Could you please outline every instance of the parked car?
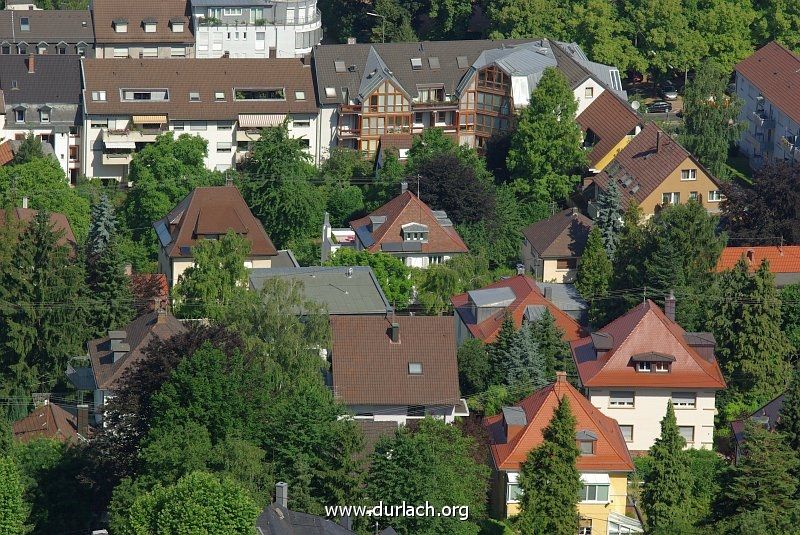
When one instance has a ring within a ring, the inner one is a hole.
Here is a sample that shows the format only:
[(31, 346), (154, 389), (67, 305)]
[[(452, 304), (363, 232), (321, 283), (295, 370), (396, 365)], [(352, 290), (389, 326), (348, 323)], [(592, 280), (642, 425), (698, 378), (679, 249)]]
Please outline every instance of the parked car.
[(647, 113), (666, 113), (672, 111), (672, 104), (666, 101), (660, 100), (661, 101), (656, 101), (647, 106)]
[(664, 99), (672, 101), (678, 99), (678, 92), (676, 87), (670, 82), (667, 82), (661, 85), (661, 94)]

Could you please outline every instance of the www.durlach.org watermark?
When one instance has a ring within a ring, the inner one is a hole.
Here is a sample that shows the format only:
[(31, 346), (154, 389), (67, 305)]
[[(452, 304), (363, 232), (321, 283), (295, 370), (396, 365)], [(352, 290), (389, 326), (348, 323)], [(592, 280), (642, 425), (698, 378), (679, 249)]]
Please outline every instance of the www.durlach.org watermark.
[(459, 505), (435, 507), (428, 502), (418, 505), (407, 504), (404, 500), (401, 504), (386, 504), (381, 500), (378, 504), (371, 506), (325, 506), (325, 514), (328, 518), (349, 517), (364, 517), (387, 518), (401, 517), (416, 518), (432, 518), (436, 517), (449, 518), (456, 518), (462, 521), (469, 520), (469, 506)]

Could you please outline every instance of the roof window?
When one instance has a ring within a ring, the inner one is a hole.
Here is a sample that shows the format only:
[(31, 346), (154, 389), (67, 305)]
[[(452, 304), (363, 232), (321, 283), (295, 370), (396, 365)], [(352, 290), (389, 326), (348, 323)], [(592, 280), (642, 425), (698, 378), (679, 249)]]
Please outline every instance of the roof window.
[(112, 22), (112, 24), (116, 33), (127, 33), (128, 23), (127, 19), (117, 19)]
[(157, 22), (151, 19), (147, 19), (142, 22), (145, 34), (146, 33), (156, 33), (157, 27)]
[(106, 101), (106, 91), (92, 91), (92, 100), (95, 101)]
[(176, 19), (178, 20), (170, 20), (170, 27), (172, 32), (177, 33), (182, 33), (184, 30), (184, 23), (182, 20)]
[(438, 57), (429, 57), (428, 62), (429, 60), (429, 67), (432, 69), (440, 69), (440, 62)]
[(409, 362), (408, 367), (408, 371), (409, 375), (421, 375), (423, 372), (423, 367), (422, 363), (418, 362)]
[(252, 88), (250, 89), (236, 89), (234, 92), (235, 100), (257, 100), (261, 101), (280, 100), (285, 100), (285, 92), (283, 88), (265, 88), (261, 89), (257, 88)]
[(457, 56), (457, 64), (459, 69), (465, 69), (469, 67), (469, 64), (467, 56)]
[(295, 91), (295, 99), (298, 100), (304, 100), (306, 99), (305, 92), (303, 91)]
[(336, 91), (334, 87), (326, 87), (325, 90), (325, 94), (326, 98), (335, 98), (336, 96)]
[(420, 58), (411, 58), (411, 66), (413, 70), (418, 70), (422, 69), (422, 59)]
[(335, 72), (339, 73), (343, 73), (347, 71), (346, 70), (345, 62), (341, 60), (335, 60), (334, 63), (335, 68)]
[(225, 93), (220, 91), (221, 92), (215, 92), (214, 97), (216, 102), (217, 101), (224, 101), (225, 99)]
[(200, 96), (199, 92), (193, 91), (189, 93), (189, 100), (193, 102), (199, 102), (200, 100)]

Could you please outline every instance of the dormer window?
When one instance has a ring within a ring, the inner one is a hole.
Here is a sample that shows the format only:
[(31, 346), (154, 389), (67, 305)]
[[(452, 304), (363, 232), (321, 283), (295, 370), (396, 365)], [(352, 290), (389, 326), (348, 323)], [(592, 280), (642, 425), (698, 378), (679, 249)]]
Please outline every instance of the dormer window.
[(128, 21), (125, 19), (115, 19), (112, 23), (115, 33), (127, 33), (128, 27)]
[(576, 433), (576, 440), (578, 444), (581, 455), (595, 455), (595, 445), (597, 440), (597, 436), (594, 432), (587, 430), (581, 430)]
[(416, 223), (410, 223), (402, 226), (403, 241), (411, 241), (422, 242), (424, 243), (428, 241), (428, 229), (427, 225)]
[(142, 21), (145, 34), (146, 33), (156, 33), (157, 29), (157, 21), (153, 19), (146, 19)]
[(50, 123), (50, 116), (51, 108), (47, 106), (45, 106), (39, 109), (39, 113), (40, 123)]
[(669, 373), (671, 363), (675, 361), (675, 356), (652, 352), (632, 355), (631, 359), (637, 372), (644, 373)]
[(638, 372), (642, 372), (647, 373), (651, 372), (651, 362), (645, 361), (643, 362), (637, 362), (636, 364), (636, 368)]
[(177, 33), (182, 33), (184, 30), (184, 24), (183, 20), (179, 19), (175, 19), (170, 21), (170, 27), (172, 32)]

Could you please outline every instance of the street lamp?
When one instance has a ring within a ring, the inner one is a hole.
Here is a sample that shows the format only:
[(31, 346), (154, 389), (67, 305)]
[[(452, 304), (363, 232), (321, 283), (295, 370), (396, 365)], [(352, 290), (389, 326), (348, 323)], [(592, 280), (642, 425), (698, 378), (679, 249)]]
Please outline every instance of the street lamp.
[(384, 16), (374, 12), (368, 12), (367, 15), (372, 17), (376, 17), (381, 19), (382, 33), (382, 43), (385, 43), (385, 28), (386, 16)]

